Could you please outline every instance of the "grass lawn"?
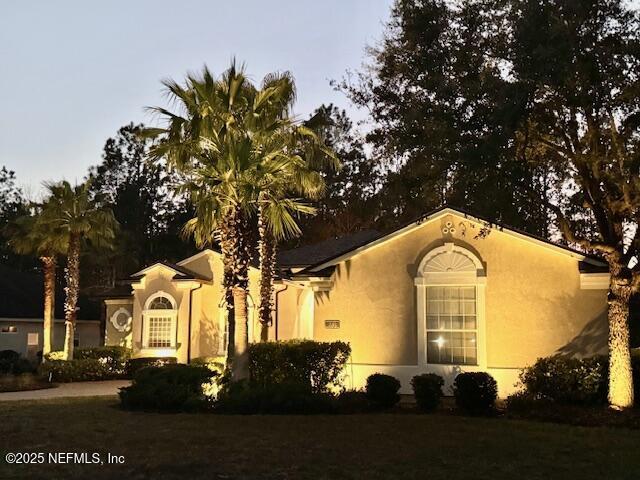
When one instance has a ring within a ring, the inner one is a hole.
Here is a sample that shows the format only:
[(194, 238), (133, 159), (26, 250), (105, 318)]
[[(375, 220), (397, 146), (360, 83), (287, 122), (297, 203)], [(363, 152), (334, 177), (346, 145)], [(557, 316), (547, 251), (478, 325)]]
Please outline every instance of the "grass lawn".
[[(165, 414), (131, 413), (118, 409), (116, 398), (99, 398), (0, 403), (0, 478), (89, 478), (153, 479), (176, 478), (199, 479), (269, 478), (280, 479), (380, 479), (384, 478), (433, 479), (612, 479), (637, 478), (640, 461), (640, 431), (635, 430), (580, 427), (494, 418), (473, 418), (445, 415), (385, 414), (330, 416), (227, 416), (207, 414)], [(104, 460), (107, 453), (125, 456), (125, 465), (8, 465), (4, 459), (5, 452), (99, 452)]]

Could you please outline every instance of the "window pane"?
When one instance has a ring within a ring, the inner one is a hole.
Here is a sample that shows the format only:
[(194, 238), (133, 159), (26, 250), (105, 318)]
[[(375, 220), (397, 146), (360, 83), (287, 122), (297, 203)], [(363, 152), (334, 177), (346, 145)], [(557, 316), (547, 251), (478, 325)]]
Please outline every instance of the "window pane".
[(466, 299), (471, 299), (475, 300), (475, 287), (461, 287), (461, 298)]
[(476, 321), (476, 317), (474, 316), (465, 316), (464, 321), (464, 329), (469, 330), (475, 330), (477, 327)]
[(466, 300), (463, 305), (463, 309), (465, 314), (472, 314), (472, 315), (476, 313), (476, 305), (475, 300), (470, 300), (472, 301)]
[(427, 306), (427, 310), (428, 314), (433, 314), (437, 315), (441, 312), (441, 308), (442, 302), (436, 301), (428, 301)]
[(464, 328), (463, 317), (463, 316), (458, 315), (456, 316), (452, 316), (451, 319), (451, 329), (456, 330), (460, 330)]
[(435, 330), (440, 328), (439, 324), (439, 320), (438, 316), (428, 315), (427, 318), (427, 329), (431, 330)]

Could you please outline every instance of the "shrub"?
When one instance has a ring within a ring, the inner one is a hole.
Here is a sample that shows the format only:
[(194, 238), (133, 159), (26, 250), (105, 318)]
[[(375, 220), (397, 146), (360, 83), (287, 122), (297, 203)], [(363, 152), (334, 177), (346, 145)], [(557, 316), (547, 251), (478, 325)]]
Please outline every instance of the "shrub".
[(65, 359), (65, 355), (63, 351), (52, 351), (44, 355), (44, 360), (63, 360)]
[(415, 399), (419, 409), (428, 412), (433, 411), (438, 407), (441, 398), (443, 394), (442, 389), (444, 382), (443, 378), (437, 374), (429, 373), (428, 373), (412, 377), (411, 383), (413, 390)]
[(39, 366), (39, 374), (45, 377), (51, 376), (52, 381), (60, 382), (97, 381), (113, 378), (108, 366), (104, 363), (97, 359), (76, 359), (68, 361), (62, 360), (49, 360)]
[(337, 413), (348, 414), (361, 413), (365, 413), (372, 410), (372, 406), (365, 392), (360, 390), (344, 390), (335, 399), (335, 409)]
[(225, 367), (225, 358), (220, 356), (212, 356), (208, 357), (200, 357), (192, 359), (190, 365), (203, 366), (214, 372), (215, 372), (221, 375), (224, 373)]
[(176, 364), (178, 360), (174, 357), (142, 357), (138, 358), (132, 358), (127, 361), (125, 369), (125, 375), (129, 378), (134, 377), (138, 370), (148, 367), (158, 367), (171, 364)]
[(460, 409), (472, 414), (483, 414), (492, 411), (497, 397), (497, 384), (494, 378), (489, 374), (485, 372), (466, 372), (460, 374), (455, 378), (453, 387), (456, 404)]
[(249, 346), (249, 355), (251, 384), (261, 387), (287, 382), (306, 385), (315, 393), (322, 393), (339, 386), (341, 382), (341, 376), (351, 351), (350, 346), (343, 342), (317, 342), (305, 340), (301, 341), (294, 341), (254, 343)]
[(534, 365), (523, 370), (520, 375), (520, 380), (527, 394), (534, 399), (551, 401), (566, 404), (589, 405), (606, 403), (608, 387), (608, 362), (606, 357), (596, 357), (581, 359), (554, 356), (538, 359)]
[(74, 351), (74, 360), (91, 359), (95, 359), (100, 361), (106, 366), (113, 377), (125, 375), (126, 365), (131, 355), (131, 350), (125, 347), (117, 346), (103, 346), (101, 347), (79, 348)]
[(0, 353), (0, 374), (10, 374), (19, 375), (25, 373), (30, 373), (34, 371), (34, 365), (28, 360), (21, 357), (19, 353), (12, 350), (2, 350)]
[(334, 410), (333, 398), (330, 394), (314, 392), (306, 385), (295, 382), (289, 382), (273, 383), (265, 385), (258, 385), (245, 382), (241, 382), (228, 385), (220, 395), (216, 406), (216, 410), (223, 413), (244, 414), (307, 414), (330, 413)]
[(398, 391), (401, 385), (399, 381), (395, 377), (379, 373), (376, 373), (369, 376), (366, 383), (366, 394), (368, 399), (375, 405), (382, 408), (391, 408), (399, 401), (400, 397)]
[(121, 388), (119, 394), (121, 402), (123, 408), (133, 410), (172, 411), (190, 411), (202, 409), (207, 406), (207, 400), (202, 390), (202, 385), (211, 381), (215, 374), (205, 367), (180, 364), (168, 364), (161, 366), (149, 366), (138, 370), (133, 377), (132, 386)]

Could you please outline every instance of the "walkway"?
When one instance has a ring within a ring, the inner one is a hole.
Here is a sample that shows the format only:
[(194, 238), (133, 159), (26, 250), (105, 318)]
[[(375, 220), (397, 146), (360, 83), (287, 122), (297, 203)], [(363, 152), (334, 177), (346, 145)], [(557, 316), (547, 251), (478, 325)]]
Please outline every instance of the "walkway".
[(119, 388), (130, 385), (130, 381), (126, 380), (111, 380), (109, 381), (83, 382), (58, 384), (58, 387), (37, 390), (0, 393), (0, 402), (5, 401), (31, 400), (48, 399), (68, 397), (80, 397), (117, 395)]

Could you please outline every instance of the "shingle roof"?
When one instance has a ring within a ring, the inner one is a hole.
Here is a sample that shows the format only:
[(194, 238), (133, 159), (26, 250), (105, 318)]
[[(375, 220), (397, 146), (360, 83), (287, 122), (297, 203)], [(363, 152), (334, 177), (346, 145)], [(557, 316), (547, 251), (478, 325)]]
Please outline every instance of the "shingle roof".
[(420, 216), (394, 229), (392, 232), (381, 234), (354, 244), (343, 251), (327, 256), (323, 259), (313, 263), (305, 268), (305, 273), (313, 271), (315, 267), (319, 267), (344, 255), (371, 244), (377, 240), (391, 235), (413, 225), (418, 225), (441, 212), (447, 210), (451, 210), (459, 214), (473, 218), (486, 223), (499, 229), (504, 229), (546, 244), (581, 256), (588, 260), (603, 264), (606, 262), (598, 257), (570, 247), (550, 241), (550, 240), (510, 226), (490, 220), (456, 207), (445, 205)]
[[(141, 272), (146, 270), (154, 265), (160, 264), (165, 266), (177, 272), (178, 279), (187, 280), (202, 280), (207, 281), (211, 280), (211, 279), (194, 271), (182, 266), (166, 261), (160, 261), (142, 270)], [(144, 275), (139, 272), (129, 278), (134, 279), (140, 278)]]
[(381, 236), (381, 233), (374, 230), (365, 230), (356, 233), (337, 238), (328, 239), (321, 242), (285, 251), (280, 252), (278, 256), (278, 265), (282, 268), (286, 268), (305, 267), (316, 264), (321, 263), (326, 260), (340, 255)]

